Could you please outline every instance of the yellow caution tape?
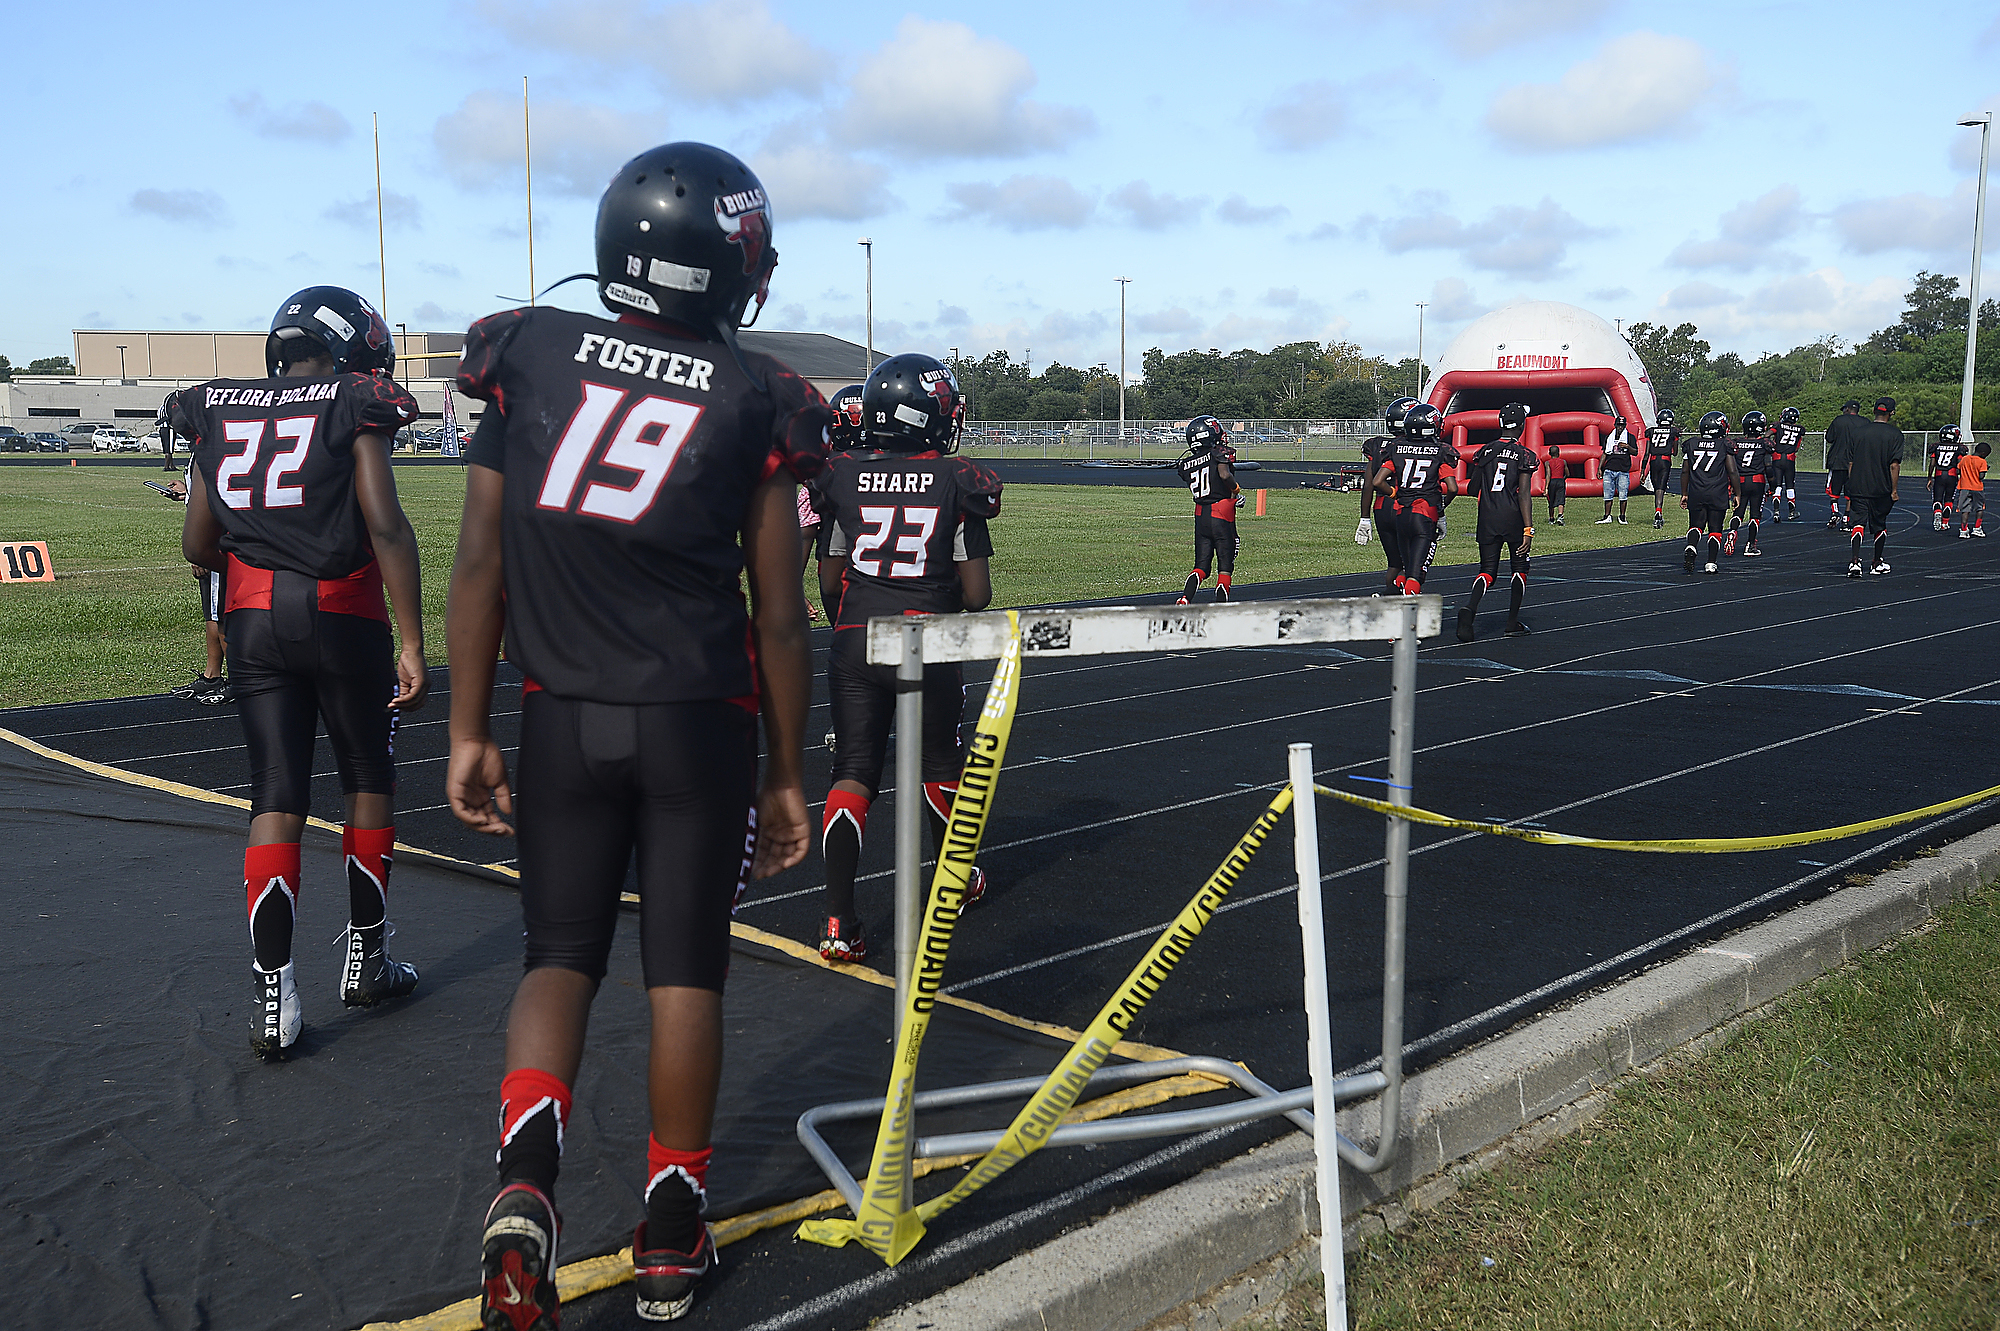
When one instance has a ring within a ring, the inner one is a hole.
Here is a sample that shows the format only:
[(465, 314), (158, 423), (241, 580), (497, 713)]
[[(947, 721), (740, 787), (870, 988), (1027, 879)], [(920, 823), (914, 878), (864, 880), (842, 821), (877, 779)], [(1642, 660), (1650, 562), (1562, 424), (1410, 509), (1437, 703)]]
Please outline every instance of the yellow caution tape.
[(857, 1240), (893, 1267), (921, 1239), (925, 1227), (916, 1209), (905, 1209), (913, 1157), (915, 1073), (930, 1014), (940, 996), (944, 965), (991, 808), (1014, 717), (1022, 666), (1018, 614), (1009, 610), (1010, 640), (998, 662), (973, 734), (923, 917), (888, 1089), (861, 1204), (854, 1220), (807, 1221), (796, 1236), (835, 1248)]
[(1398, 805), (1349, 792), (1314, 785), (1317, 793), (1397, 818), (1426, 825), (1467, 830), (1547, 845), (1564, 845), (1603, 850), (1660, 853), (1731, 853), (1785, 848), (1841, 840), (1969, 807), (2000, 795), (2000, 785), (1915, 810), (1827, 829), (1774, 836), (1727, 838), (1658, 840), (1618, 840), (1589, 837), (1475, 820), (1453, 818), (1424, 809)]
[(915, 1213), (925, 1222), (971, 1195), (1046, 1144), (1050, 1132), (1061, 1123), (1092, 1076), (1181, 959), (1292, 803), (1292, 788), (1286, 787), (1276, 796), (1103, 1007), (1002, 1136), (973, 1169), (951, 1190), (920, 1205)]

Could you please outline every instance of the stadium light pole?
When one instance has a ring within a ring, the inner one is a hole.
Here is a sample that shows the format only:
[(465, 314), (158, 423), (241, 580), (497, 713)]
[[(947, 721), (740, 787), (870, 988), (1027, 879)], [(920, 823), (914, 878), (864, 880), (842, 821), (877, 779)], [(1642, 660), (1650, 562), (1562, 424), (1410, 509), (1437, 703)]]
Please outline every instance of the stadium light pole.
[(1976, 194), (1975, 221), (1968, 301), (1968, 327), (1961, 396), (1960, 427), (1965, 436), (1970, 437), (1972, 426), (1972, 401), (1978, 334), (1979, 293), (1983, 244), (1983, 232), (1992, 112), (1987, 112), (1983, 116), (1958, 122), (1961, 127), (1980, 127), (1981, 143)]
[(128, 377), (126, 370), (126, 360), (127, 344), (117, 344), (116, 348), (120, 357), (120, 380), (122, 381)]
[(872, 372), (873, 364), (872, 319), (872, 238), (863, 237), (857, 242), (864, 250), (866, 258), (865, 294), (866, 310), (866, 341), (864, 371), (864, 383)]
[(1122, 445), (1126, 434), (1126, 303), (1127, 289), (1131, 279), (1123, 276), (1115, 279), (1120, 286), (1120, 341), (1119, 362), (1120, 366), (1119, 381), (1119, 440)]
[(371, 111), (371, 123), (373, 131), (375, 176), (378, 219), (378, 262), (380, 273), (381, 314), (385, 320), (387, 312), (386, 289), (386, 257), (383, 192), (381, 181), (379, 134), (379, 115)]
[(532, 148), (528, 85), (528, 76), (523, 76), (524, 175), (524, 195), (526, 204), (528, 283), (528, 304), (533, 307), (536, 296), (534, 272), (532, 194)]
[(1428, 302), (1417, 302), (1416, 307), (1419, 311), (1419, 336), (1417, 360), (1417, 393), (1413, 395), (1421, 401), (1424, 397), (1425, 370), (1423, 358), (1424, 328), (1424, 312)]

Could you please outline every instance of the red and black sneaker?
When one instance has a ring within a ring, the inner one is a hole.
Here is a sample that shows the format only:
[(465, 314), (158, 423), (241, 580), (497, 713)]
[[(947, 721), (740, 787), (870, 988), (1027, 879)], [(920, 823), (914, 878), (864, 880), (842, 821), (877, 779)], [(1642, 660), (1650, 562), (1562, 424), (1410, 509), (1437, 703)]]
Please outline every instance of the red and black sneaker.
[(637, 1315), (645, 1321), (670, 1321), (684, 1316), (692, 1307), (695, 1286), (716, 1265), (716, 1251), (706, 1222), (700, 1225), (695, 1251), (689, 1253), (671, 1249), (648, 1249), (648, 1223), (641, 1222), (635, 1232), (633, 1243)]
[(986, 875), (982, 869), (976, 866), (970, 872), (966, 887), (964, 905), (969, 906), (980, 902), (985, 896), (988, 884)]
[(825, 923), (819, 945), (820, 954), (827, 962), (837, 964), (854, 964), (863, 961), (867, 955), (867, 943), (864, 930), (858, 918), (830, 916)]
[(555, 1277), (560, 1218), (548, 1197), (532, 1184), (517, 1181), (502, 1188), (489, 1209), (481, 1244), (482, 1290), (479, 1319), (483, 1331), (559, 1331), (560, 1306)]

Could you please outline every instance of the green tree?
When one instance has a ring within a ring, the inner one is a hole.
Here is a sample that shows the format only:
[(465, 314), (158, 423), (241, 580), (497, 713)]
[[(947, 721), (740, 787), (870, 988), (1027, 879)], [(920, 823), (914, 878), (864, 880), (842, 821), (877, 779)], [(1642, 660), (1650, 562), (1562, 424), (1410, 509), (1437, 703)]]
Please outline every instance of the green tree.
[[(1885, 352), (1921, 350), (1929, 340), (1948, 330), (1963, 330), (1967, 325), (1970, 299), (1958, 295), (1959, 280), (1955, 277), (1920, 270), (1905, 298), (1906, 308), (1898, 322), (1871, 335), (1865, 345), (1871, 350)], [(1983, 325), (1986, 312), (1984, 301), (1981, 311)]]
[(1740, 379), (1713, 379), (1700, 397), (1693, 400), (1686, 410), (1685, 417), (1688, 422), (1698, 421), (1700, 416), (1711, 410), (1723, 411), (1734, 425), (1740, 421), (1743, 414), (1757, 406)]
[(1711, 344), (1700, 338), (1697, 326), (1691, 322), (1682, 323), (1670, 330), (1644, 321), (1633, 324), (1627, 331), (1627, 339), (1639, 356), (1661, 406), (1681, 411), (1686, 407), (1683, 399), (1690, 375), (1698, 368), (1706, 369)]
[(1028, 401), (1025, 419), (1034, 420), (1063, 421), (1078, 419), (1084, 414), (1085, 393), (1078, 391), (1044, 388), (1035, 392)]
[(0, 353), (0, 382), (11, 382), (13, 368), (9, 359), (6, 355)]
[(77, 373), (68, 356), (58, 356), (38, 359), (31, 361), (25, 372), (32, 375), (72, 375)]

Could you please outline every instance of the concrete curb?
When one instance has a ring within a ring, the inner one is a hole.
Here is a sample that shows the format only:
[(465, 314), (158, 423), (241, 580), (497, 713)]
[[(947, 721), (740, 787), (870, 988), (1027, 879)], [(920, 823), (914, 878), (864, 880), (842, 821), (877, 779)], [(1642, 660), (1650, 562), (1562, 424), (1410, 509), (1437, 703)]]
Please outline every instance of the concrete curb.
[[(1372, 1178), (1342, 1166), (1341, 1196), (1346, 1217), (1390, 1200), (1466, 1156), (1472, 1156), (1694, 1039), (1928, 920), (1945, 905), (2000, 877), (2000, 826), (1947, 845), (1939, 853), (1738, 932), (1408, 1078), (1402, 1112), (1403, 1152), (1387, 1172)], [(947, 1327), (959, 1331), (1135, 1331), (1190, 1304), (1319, 1231), (1311, 1140), (1296, 1132), (1045, 1244), (965, 1283), (873, 1322), (876, 1331)], [(1376, 1140), (1380, 1105), (1372, 1100), (1341, 1111), (1340, 1127), (1352, 1140)], [(1226, 1301), (1248, 1311), (1275, 1291), (1249, 1291)], [(1194, 1314), (1189, 1327), (1227, 1324), (1219, 1308)]]

